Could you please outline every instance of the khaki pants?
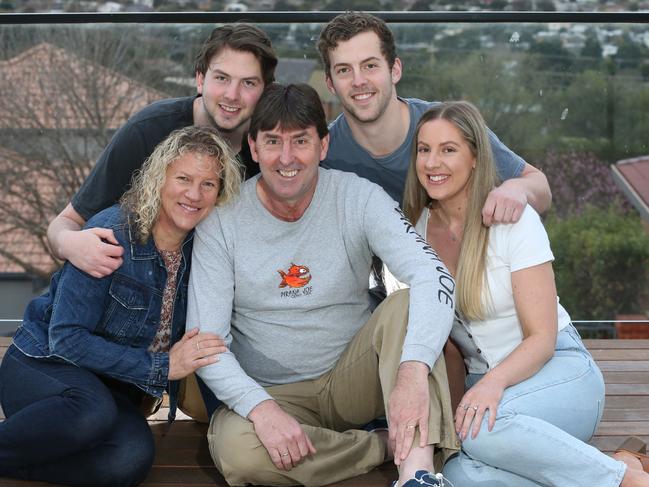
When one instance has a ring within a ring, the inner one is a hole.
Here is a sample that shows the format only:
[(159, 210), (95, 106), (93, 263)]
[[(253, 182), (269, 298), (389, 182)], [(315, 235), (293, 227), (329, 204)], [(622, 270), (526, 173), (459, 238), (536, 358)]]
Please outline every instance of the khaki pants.
[[(315, 486), (328, 484), (365, 473), (385, 462), (385, 448), (377, 435), (357, 428), (385, 413), (390, 393), (394, 387), (407, 326), (408, 306), (408, 290), (403, 290), (393, 294), (387, 298), (353, 339), (333, 369), (317, 379), (270, 387), (266, 389), (282, 408), (297, 419), (318, 451), (289, 472), (277, 470), (266, 450), (257, 437), (251, 422), (223, 406), (214, 413), (208, 432), (209, 447), (215, 463), (229, 485), (261, 484), (278, 486), (299, 485)], [(429, 390), (430, 402), (428, 443), (437, 447), (442, 455), (435, 456), (437, 469), (450, 454), (459, 449), (453, 425), (453, 414), (444, 359), (440, 356), (429, 376)], [(417, 433), (414, 445), (420, 440)]]

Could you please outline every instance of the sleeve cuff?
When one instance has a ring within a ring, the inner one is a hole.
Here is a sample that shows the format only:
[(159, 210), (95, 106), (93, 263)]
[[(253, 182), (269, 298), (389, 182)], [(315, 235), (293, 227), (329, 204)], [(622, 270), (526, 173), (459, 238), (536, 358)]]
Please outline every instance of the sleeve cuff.
[(267, 400), (273, 400), (273, 397), (266, 392), (262, 387), (251, 391), (242, 397), (232, 408), (236, 413), (245, 418), (247, 418), (250, 412), (260, 403)]
[(431, 371), (436, 360), (434, 351), (429, 347), (422, 345), (404, 345), (401, 357), (401, 363), (408, 361), (416, 361), (425, 363)]
[(169, 370), (169, 353), (153, 353), (152, 368), (149, 380), (149, 384), (150, 386), (166, 388), (168, 382)]

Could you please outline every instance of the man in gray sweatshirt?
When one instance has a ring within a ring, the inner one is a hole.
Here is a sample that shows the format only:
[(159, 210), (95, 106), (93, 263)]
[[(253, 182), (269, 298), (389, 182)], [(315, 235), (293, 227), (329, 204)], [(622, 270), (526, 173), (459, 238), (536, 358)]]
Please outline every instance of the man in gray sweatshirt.
[[(249, 137), (252, 156), (260, 165), (261, 174), (245, 183), (238, 200), (213, 212), (196, 230), (186, 326), (223, 335), (230, 347), (217, 363), (199, 369), (199, 375), (225, 405), (213, 415), (208, 435), (213, 460), (230, 485), (323, 485), (361, 474), (392, 458), (399, 467), (399, 483), (424, 476), (435, 486), (433, 451), (441, 451), (441, 460), (457, 449), (445, 367), (439, 358), (452, 324), (454, 305), (454, 281), (436, 254), (413, 230), (396, 204), (381, 187), (353, 174), (318, 167), (327, 154), (329, 138), (325, 116), (317, 93), (306, 85), (273, 85), (266, 90), (252, 115)], [(410, 290), (392, 294), (374, 313), (370, 313), (368, 281), (373, 253), (381, 258), (401, 281), (410, 284)], [(357, 429), (382, 413), (388, 415), (389, 434)]]

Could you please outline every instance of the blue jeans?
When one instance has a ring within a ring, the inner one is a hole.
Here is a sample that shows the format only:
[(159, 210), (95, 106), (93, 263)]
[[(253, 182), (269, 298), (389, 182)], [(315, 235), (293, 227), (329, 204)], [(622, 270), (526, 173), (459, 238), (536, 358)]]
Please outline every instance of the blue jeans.
[[(446, 463), (442, 473), (457, 487), (514, 487), (563, 486), (578, 487), (619, 486), (626, 470), (624, 464), (613, 459), (586, 443), (593, 435), (601, 418), (604, 402), (604, 383), (601, 373), (583, 344), (576, 330), (570, 325), (558, 333), (555, 355), (533, 377), (506, 389), (497, 411), (496, 423), (491, 433), (487, 429), (488, 412), (484, 417), (479, 434), (475, 439), (468, 438), (462, 442), (462, 451)], [(478, 382), (483, 375), (470, 374), (467, 378), (467, 388)]]
[(75, 486), (112, 487), (136, 485), (143, 481), (153, 463), (154, 447), (152, 434), (145, 419), (134, 404), (122, 393), (107, 387), (94, 372), (68, 364), (28, 357), (12, 345), (8, 350), (0, 367), (0, 402), (7, 419), (0, 423), (0, 476), (43, 481)]

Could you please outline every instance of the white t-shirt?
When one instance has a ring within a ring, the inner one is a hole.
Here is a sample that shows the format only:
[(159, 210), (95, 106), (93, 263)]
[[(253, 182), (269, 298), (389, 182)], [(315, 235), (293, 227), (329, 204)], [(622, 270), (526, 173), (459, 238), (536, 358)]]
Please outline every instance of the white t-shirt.
[[(547, 234), (536, 211), (529, 204), (516, 224), (496, 224), (490, 228), (486, 271), (487, 285), (491, 295), (491, 305), (488, 309), (486, 319), (478, 321), (468, 321), (456, 313), (456, 318), (450, 335), (462, 351), (469, 373), (484, 373), (504, 360), (523, 340), (522, 328), (516, 312), (510, 273), (554, 260)], [(558, 330), (562, 329), (570, 323), (570, 317), (557, 298)], [(425, 236), (429, 214), (429, 210), (425, 208), (415, 227), (420, 235)], [(388, 287), (389, 291), (401, 286), (392, 284)]]

